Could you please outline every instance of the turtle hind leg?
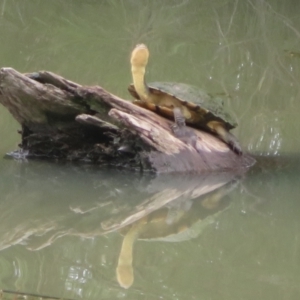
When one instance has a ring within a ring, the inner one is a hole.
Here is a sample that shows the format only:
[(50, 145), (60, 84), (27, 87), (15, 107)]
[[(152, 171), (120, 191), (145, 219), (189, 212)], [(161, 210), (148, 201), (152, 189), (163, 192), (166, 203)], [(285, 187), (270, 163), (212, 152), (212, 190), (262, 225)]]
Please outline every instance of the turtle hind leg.
[(207, 124), (207, 125), (211, 130), (211, 131), (216, 133), (219, 138), (224, 142), (229, 145), (229, 147), (238, 155), (243, 155), (241, 147), (236, 137), (227, 130), (224, 127), (222, 123), (214, 121), (212, 121)]
[(243, 153), (240, 145), (236, 137), (228, 131), (226, 131), (225, 139), (223, 139), (237, 155), (242, 155)]

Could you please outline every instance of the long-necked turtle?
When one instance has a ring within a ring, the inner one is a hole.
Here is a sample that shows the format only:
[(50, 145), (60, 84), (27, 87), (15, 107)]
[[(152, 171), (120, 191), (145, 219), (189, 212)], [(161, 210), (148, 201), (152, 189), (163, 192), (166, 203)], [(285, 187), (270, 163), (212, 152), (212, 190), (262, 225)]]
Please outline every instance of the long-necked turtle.
[(173, 119), (174, 115), (173, 111), (176, 107), (180, 108), (187, 124), (197, 128), (203, 129), (218, 136), (221, 140), (228, 144), (235, 153), (242, 154), (241, 148), (235, 136), (228, 131), (238, 125), (224, 108), (222, 99), (211, 95), (196, 87), (181, 83), (165, 82), (154, 82), (147, 85), (145, 81), (145, 71), (148, 61), (149, 55), (149, 51), (146, 45), (142, 44), (138, 44), (131, 53), (131, 70), (134, 83), (129, 86), (128, 90), (135, 98), (135, 104), (156, 112), (161, 115)]

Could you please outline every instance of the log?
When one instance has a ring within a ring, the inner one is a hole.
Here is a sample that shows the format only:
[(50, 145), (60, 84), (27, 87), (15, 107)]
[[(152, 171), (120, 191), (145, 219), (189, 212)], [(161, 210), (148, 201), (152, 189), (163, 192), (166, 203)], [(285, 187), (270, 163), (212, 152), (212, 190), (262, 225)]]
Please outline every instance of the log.
[(39, 158), (86, 162), (95, 164), (129, 168), (140, 171), (151, 171), (159, 173), (170, 173), (179, 172), (200, 173), (210, 171), (216, 171), (246, 169), (254, 164), (255, 160), (245, 154), (240, 156), (236, 155), (229, 147), (216, 137), (206, 132), (187, 127), (184, 129), (192, 139), (183, 138), (175, 135), (172, 129), (173, 122), (145, 109), (135, 105), (130, 101), (122, 99), (98, 86), (82, 86), (53, 73), (44, 71), (22, 74), (11, 68), (2, 68), (0, 72), (0, 103), (5, 106), (22, 127), (20, 148), (9, 154), (16, 158)]

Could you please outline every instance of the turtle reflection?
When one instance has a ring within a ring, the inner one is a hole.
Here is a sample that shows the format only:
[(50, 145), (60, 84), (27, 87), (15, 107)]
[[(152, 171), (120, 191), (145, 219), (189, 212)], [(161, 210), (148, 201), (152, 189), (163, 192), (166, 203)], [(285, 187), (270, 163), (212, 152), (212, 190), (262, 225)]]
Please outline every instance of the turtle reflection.
[(229, 197), (223, 197), (234, 187), (231, 183), (215, 191), (193, 200), (181, 198), (177, 199), (165, 206), (155, 211), (135, 222), (123, 228), (119, 231), (124, 237), (118, 261), (116, 272), (118, 283), (124, 288), (128, 288), (132, 285), (134, 280), (133, 264), (133, 248), (134, 242), (138, 239), (148, 241), (158, 241), (181, 242), (198, 236), (207, 225), (213, 223), (218, 215), (227, 208), (230, 202)]

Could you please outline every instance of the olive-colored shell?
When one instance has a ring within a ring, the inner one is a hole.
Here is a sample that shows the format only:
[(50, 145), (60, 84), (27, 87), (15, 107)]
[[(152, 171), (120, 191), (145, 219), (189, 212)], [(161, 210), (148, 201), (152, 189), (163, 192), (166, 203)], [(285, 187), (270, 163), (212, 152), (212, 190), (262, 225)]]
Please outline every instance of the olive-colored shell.
[[(229, 130), (237, 126), (237, 124), (226, 110), (222, 98), (217, 96), (213, 96), (198, 88), (184, 83), (162, 82), (154, 82), (147, 85), (151, 94), (156, 94), (158, 97), (166, 95), (174, 96), (174, 104), (179, 102), (181, 106), (186, 108), (191, 114), (191, 118), (187, 118), (186, 117), (186, 122), (195, 126), (196, 127), (202, 127), (210, 121), (221, 121), (226, 129)], [(159, 104), (155, 104), (147, 103), (147, 108), (157, 112), (168, 117), (173, 118), (173, 109)], [(133, 85), (129, 85), (129, 91), (136, 99), (140, 99)], [(194, 114), (195, 118), (192, 118)]]

